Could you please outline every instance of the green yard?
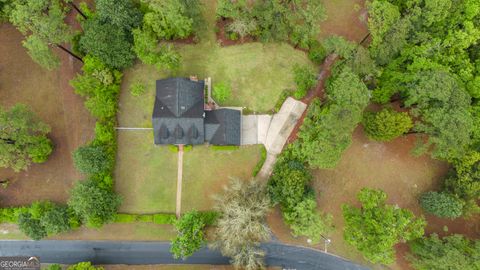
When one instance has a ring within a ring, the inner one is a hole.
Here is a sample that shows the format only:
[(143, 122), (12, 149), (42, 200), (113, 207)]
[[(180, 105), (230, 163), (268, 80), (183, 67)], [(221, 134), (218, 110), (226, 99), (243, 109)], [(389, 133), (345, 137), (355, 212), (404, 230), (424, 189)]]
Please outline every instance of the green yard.
[(182, 195), (182, 211), (187, 211), (192, 209), (203, 210), (211, 210), (213, 201), (212, 195), (221, 192), (223, 186), (227, 184), (230, 177), (237, 177), (241, 179), (247, 180), (251, 178), (253, 169), (259, 160), (261, 153), (261, 145), (255, 146), (242, 147), (237, 150), (214, 150), (206, 146), (195, 146), (192, 150), (184, 154), (184, 165)]
[(129, 131), (119, 131), (118, 138), (118, 146), (117, 161), (115, 175), (115, 184), (116, 192), (120, 194), (123, 198), (123, 202), (118, 212), (137, 213), (175, 212), (175, 205), (177, 168), (177, 160), (176, 153), (170, 152), (166, 146), (155, 146), (153, 143), (153, 135), (151, 131)]

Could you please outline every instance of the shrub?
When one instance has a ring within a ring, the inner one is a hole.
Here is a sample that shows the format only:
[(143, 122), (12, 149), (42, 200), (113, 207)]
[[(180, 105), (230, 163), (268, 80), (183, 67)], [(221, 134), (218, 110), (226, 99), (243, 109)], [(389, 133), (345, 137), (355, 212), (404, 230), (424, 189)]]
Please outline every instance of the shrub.
[(62, 267), (58, 264), (54, 264), (50, 265), (46, 268), (44, 269), (49, 270), (62, 270)]
[(116, 145), (116, 139), (115, 135), (116, 135), (113, 121), (97, 121), (95, 127), (95, 139), (93, 144), (96, 145), (108, 145), (106, 144)]
[(39, 240), (47, 236), (47, 233), (44, 227), (40, 224), (40, 220), (33, 218), (31, 213), (27, 212), (24, 212), (19, 214), (18, 223), (19, 229), (29, 237), (34, 240)]
[(51, 208), (44, 212), (40, 218), (40, 223), (45, 229), (48, 235), (56, 234), (60, 233), (65, 232), (71, 229), (70, 218), (69, 212), (67, 206), (53, 205), (52, 204)]
[(325, 49), (321, 43), (317, 42), (316, 42), (311, 45), (311, 46), (308, 53), (308, 58), (313, 62), (317, 64), (321, 64), (325, 58), (327, 54), (327, 53)]
[(203, 220), (206, 226), (210, 226), (216, 223), (216, 222), (220, 215), (218, 212), (214, 211), (206, 211), (204, 212), (199, 212), (199, 214)]
[(448, 218), (453, 219), (462, 216), (463, 202), (452, 195), (445, 192), (439, 192), (431, 191), (422, 194), (420, 198), (420, 204), (425, 211), (438, 217), (444, 218)]
[(88, 227), (99, 228), (104, 224), (113, 220), (114, 220), (117, 209), (121, 202), (121, 198), (111, 190), (102, 189), (94, 182), (90, 180), (81, 182), (77, 182), (71, 192), (71, 195), (68, 204), (74, 211), (84, 222)]
[(104, 270), (104, 268), (102, 267), (95, 267), (89, 262), (81, 262), (76, 264), (75, 264), (68, 267), (67, 270)]
[(385, 108), (378, 112), (365, 112), (363, 116), (363, 120), (362, 122), (366, 133), (369, 138), (373, 140), (380, 141), (389, 141), (409, 131), (413, 126), (413, 122), (408, 113), (402, 112), (397, 112), (390, 108)]
[(171, 251), (175, 259), (183, 258), (183, 260), (192, 255), (196, 251), (204, 244), (206, 240), (204, 234), (204, 229), (206, 225), (204, 220), (200, 213), (194, 210), (186, 213), (178, 220), (174, 224), (177, 232), (177, 236), (173, 240), (171, 244)]
[(157, 224), (174, 224), (175, 220), (176, 222), (176, 218), (175, 214), (154, 214), (153, 217), (153, 222)]
[(142, 95), (145, 94), (146, 90), (146, 89), (145, 85), (140, 82), (136, 82), (132, 84), (130, 88), (130, 92), (133, 96), (137, 97)]
[(81, 172), (85, 174), (95, 174), (105, 172), (109, 172), (112, 168), (113, 163), (104, 146), (97, 146), (89, 145), (80, 147), (75, 151), (73, 155), (74, 163), (77, 169)]
[(232, 151), (237, 150), (241, 147), (240, 146), (234, 145), (212, 145), (209, 147), (213, 150), (218, 151)]
[(283, 216), (286, 224), (288, 224), (292, 230), (292, 233), (295, 237), (300, 236), (305, 236), (312, 240), (313, 245), (317, 243), (321, 240), (322, 235), (330, 231), (332, 226), (332, 217), (328, 215), (323, 216), (317, 212), (317, 204), (314, 196), (309, 195), (304, 198), (294, 206), (289, 209), (283, 211)]
[(354, 43), (349, 41), (342, 37), (338, 36), (332, 36), (330, 37), (329, 37), (323, 41), (323, 45), (327, 53), (327, 54), (334, 53), (338, 54), (341, 57), (346, 59), (350, 58), (356, 49), (358, 45)]
[(309, 67), (307, 66), (303, 66), (295, 65), (293, 69), (294, 73), (294, 80), (297, 87), (296, 91), (294, 92), (294, 96), (295, 98), (300, 99), (304, 97), (311, 88), (315, 85), (317, 81), (315, 72)]
[(137, 215), (129, 214), (118, 213), (115, 215), (114, 222), (119, 223), (132, 223), (136, 221), (137, 219)]
[(254, 177), (259, 173), (265, 162), (267, 156), (267, 152), (265, 147), (262, 144), (260, 160), (257, 163), (252, 173)]
[(219, 103), (223, 103), (228, 100), (231, 96), (231, 88), (228, 84), (224, 82), (221, 82), (213, 86), (213, 93), (212, 93), (214, 100), (218, 102)]

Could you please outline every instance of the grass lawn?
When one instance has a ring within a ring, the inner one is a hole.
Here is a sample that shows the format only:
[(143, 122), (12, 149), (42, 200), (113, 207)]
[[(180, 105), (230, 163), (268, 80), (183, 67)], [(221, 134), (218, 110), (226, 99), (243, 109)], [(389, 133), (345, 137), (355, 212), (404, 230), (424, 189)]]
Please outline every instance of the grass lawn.
[[(173, 225), (161, 225), (150, 223), (132, 223), (128, 224), (122, 223), (115, 223), (113, 224), (107, 224), (99, 229), (92, 229), (83, 227), (64, 233), (47, 238), (46, 240), (101, 240), (124, 241), (134, 240), (137, 241), (168, 241), (174, 238), (176, 234)], [(30, 240), (21, 232), (20, 232), (16, 224), (8, 224), (4, 223), (0, 225), (0, 240)]]
[(153, 143), (153, 135), (152, 131), (129, 131), (119, 131), (118, 136), (118, 144), (117, 161), (115, 173), (115, 191), (123, 197), (123, 202), (118, 212), (139, 213), (175, 212), (176, 180), (177, 155), (164, 146), (155, 146)]
[[(141, 265), (143, 266), (137, 265), (102, 265), (107, 270), (234, 270), (233, 266), (209, 265)], [(266, 269), (270, 270), (277, 269), (282, 269), (278, 267), (269, 267)]]
[(212, 195), (221, 192), (223, 186), (227, 184), (230, 177), (237, 177), (248, 181), (252, 176), (253, 169), (259, 160), (261, 153), (261, 145), (254, 146), (242, 147), (237, 150), (228, 151), (222, 150), (213, 150), (205, 146), (194, 146), (192, 150), (184, 154), (184, 165), (182, 195), (182, 211), (184, 212), (192, 209), (201, 210), (211, 210), (213, 202)]

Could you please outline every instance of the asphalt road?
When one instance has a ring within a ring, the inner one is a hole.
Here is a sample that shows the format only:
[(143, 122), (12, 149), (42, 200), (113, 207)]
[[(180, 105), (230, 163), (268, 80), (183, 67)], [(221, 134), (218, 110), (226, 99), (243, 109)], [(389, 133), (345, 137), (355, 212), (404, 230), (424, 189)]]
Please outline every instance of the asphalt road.
[[(0, 256), (39, 256), (41, 263), (52, 263), (71, 264), (83, 261), (90, 261), (95, 264), (129, 264), (133, 265), (150, 264), (200, 264), (223, 265), (229, 264), (229, 259), (222, 256), (219, 252), (211, 250), (205, 247), (186, 260), (174, 260), (169, 251), (170, 247), (169, 242), (142, 242), (112, 241), (0, 241)], [(365, 270), (369, 268), (358, 265), (341, 258), (312, 249), (276, 243), (262, 243), (262, 248), (267, 252), (266, 263), (270, 266), (279, 266), (291, 270)]]

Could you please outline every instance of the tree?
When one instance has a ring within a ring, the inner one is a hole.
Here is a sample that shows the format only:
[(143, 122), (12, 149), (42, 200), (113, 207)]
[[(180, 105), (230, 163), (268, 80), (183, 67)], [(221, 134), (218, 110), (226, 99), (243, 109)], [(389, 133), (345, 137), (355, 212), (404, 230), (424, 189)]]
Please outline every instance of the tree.
[(105, 22), (95, 16), (88, 19), (82, 24), (84, 31), (84, 35), (81, 37), (79, 42), (80, 48), (84, 53), (90, 54), (98, 58), (110, 68), (121, 69), (126, 68), (132, 65), (135, 58), (135, 54), (132, 48), (133, 41), (131, 35), (127, 30), (109, 22)]
[(70, 214), (68, 210), (67, 206), (59, 205), (53, 205), (48, 210), (44, 212), (40, 218), (40, 223), (45, 229), (48, 235), (51, 235), (60, 233), (65, 232), (71, 229), (70, 218)]
[(27, 212), (24, 212), (19, 214), (18, 223), (19, 229), (29, 237), (34, 240), (39, 240), (47, 236), (47, 233), (44, 227), (40, 224), (40, 220), (36, 219), (32, 217), (31, 213)]
[(470, 240), (461, 235), (456, 234), (454, 235), (444, 237), (440, 239), (437, 234), (433, 234), (428, 237), (416, 240), (410, 243), (410, 247), (411, 253), (407, 257), (413, 267), (417, 270), (428, 270), (430, 269), (443, 270), (457, 269), (468, 270), (480, 269), (480, 241), (476, 240)]
[(292, 230), (292, 233), (295, 237), (300, 236), (307, 236), (314, 244), (320, 242), (322, 235), (331, 230), (332, 217), (328, 215), (322, 215), (317, 212), (317, 204), (314, 195), (306, 195), (303, 199), (290, 209), (285, 209), (283, 212), (283, 216), (286, 224), (288, 224)]
[(373, 140), (380, 141), (389, 141), (406, 133), (413, 127), (413, 123), (408, 113), (402, 112), (397, 112), (390, 108), (384, 108), (378, 112), (364, 112), (362, 124), (363, 122), (364, 129), (368, 137)]
[(439, 192), (431, 191), (422, 194), (420, 198), (420, 204), (425, 211), (436, 216), (443, 218), (449, 218), (453, 219), (462, 216), (463, 202), (450, 194), (443, 192)]
[(157, 0), (143, 0), (144, 3), (148, 5), (149, 10), (145, 14), (143, 22), (144, 24), (144, 29), (153, 31), (157, 37), (157, 38), (166, 40), (186, 38), (192, 34), (193, 19), (187, 16), (187, 8), (181, 1), (173, 0), (165, 0), (161, 1)]
[(249, 270), (257, 269), (263, 265), (262, 261), (263, 253), (258, 247), (259, 243), (270, 239), (270, 231), (265, 221), (265, 217), (269, 209), (270, 202), (263, 185), (253, 180), (248, 182), (243, 182), (237, 179), (232, 179), (228, 187), (225, 187), (224, 193), (216, 198), (215, 209), (220, 212), (221, 216), (217, 221), (217, 226), (212, 247), (220, 250), (223, 255), (232, 258), (232, 264), (237, 267), (243, 267)]
[(96, 7), (96, 11), (99, 17), (102, 21), (106, 21), (118, 27), (126, 30), (130, 30), (140, 26), (142, 22), (142, 14), (138, 8), (134, 5), (133, 1), (129, 0), (95, 0)]
[(190, 256), (202, 246), (206, 242), (205, 237), (203, 231), (206, 225), (204, 220), (202, 216), (196, 211), (191, 211), (186, 213), (178, 220), (174, 224), (177, 231), (177, 236), (172, 242), (171, 251), (175, 259), (181, 258), (184, 260)]
[(314, 71), (308, 66), (303, 66), (295, 65), (293, 69), (294, 73), (294, 81), (297, 87), (297, 88), (294, 94), (294, 97), (298, 99), (303, 98), (312, 87), (314, 87), (317, 81), (316, 75)]
[(98, 146), (88, 145), (77, 148), (73, 155), (74, 163), (77, 169), (81, 172), (88, 175), (100, 173), (112, 170), (113, 163), (105, 148), (102, 146)]
[(68, 204), (73, 210), (83, 221), (88, 227), (98, 228), (114, 219), (117, 209), (121, 202), (121, 198), (111, 190), (103, 189), (98, 186), (97, 183), (91, 180), (87, 180), (82, 182), (77, 182), (71, 192), (71, 195)]
[(0, 22), (8, 21), (9, 14), (10, 14), (13, 2), (13, 0), (0, 0)]
[(362, 207), (358, 208), (348, 205), (342, 205), (343, 216), (345, 220), (344, 237), (347, 243), (357, 248), (364, 256), (368, 260), (374, 263), (378, 263), (389, 264), (394, 262), (395, 256), (394, 245), (401, 241), (410, 241), (422, 237), (426, 223), (423, 218), (416, 218), (411, 211), (394, 206), (385, 204), (387, 198), (387, 194), (380, 190), (375, 190), (364, 188), (357, 195), (357, 199), (362, 203)]
[(300, 159), (305, 161), (311, 166), (321, 168), (332, 168), (336, 166), (343, 152), (351, 143), (351, 135), (361, 119), (362, 112), (369, 102), (369, 93), (367, 88), (363, 82), (348, 68), (344, 68), (327, 86), (327, 93), (329, 101), (323, 105), (317, 100), (312, 103), (298, 135), (298, 139), (295, 143), (293, 149), (294, 154)]
[(386, 35), (392, 28), (399, 19), (400, 19), (401, 15), (398, 7), (392, 4), (387, 1), (369, 1), (367, 4), (369, 14), (368, 23), (369, 30), (372, 37), (371, 47), (374, 51), (383, 40)]
[(158, 47), (158, 39), (152, 31), (139, 29), (133, 29), (134, 43), (134, 50), (137, 55), (144, 63), (148, 64), (153, 65), (160, 70), (165, 69), (170, 70), (174, 70), (178, 68), (180, 64), (180, 55), (174, 50), (172, 46), (163, 44)]
[[(414, 126), (414, 131), (425, 134), (429, 137), (419, 140), (420, 146), (416, 150), (418, 154), (425, 153), (432, 147), (431, 154), (433, 158), (441, 159), (449, 161), (459, 158), (464, 155), (467, 148), (471, 141), (470, 137), (473, 127), (473, 120), (468, 108), (470, 104), (470, 98), (468, 94), (455, 77), (448, 72), (436, 69), (420, 72), (412, 76), (405, 91), (407, 96), (404, 102), (407, 107), (413, 107), (411, 111), (414, 117), (421, 117), (421, 121), (417, 121)], [(422, 142), (426, 139), (426, 143)]]
[(49, 70), (59, 66), (59, 61), (50, 48), (54, 46), (59, 48), (78, 59), (82, 60), (61, 44), (66, 42), (70, 42), (73, 36), (70, 27), (66, 24), (64, 20), (66, 16), (67, 8), (60, 0), (40, 0), (36, 1), (22, 0), (18, 0), (13, 3), (10, 16), (10, 22), (17, 27), (18, 30), (28, 38), (23, 43), (32, 59)]
[(74, 265), (69, 266), (67, 269), (68, 270), (104, 270), (104, 268), (102, 267), (97, 267), (93, 266), (90, 262), (81, 262)]
[(310, 183), (312, 176), (308, 170), (301, 161), (292, 158), (284, 152), (276, 163), (272, 174), (268, 182), (267, 187), (268, 192), (273, 203), (280, 203), (286, 211), (293, 208), (296, 204), (302, 201), (306, 191), (306, 186)]
[(45, 162), (53, 149), (52, 143), (46, 136), (50, 131), (50, 127), (46, 124), (40, 121), (25, 105), (17, 104), (7, 111), (0, 108), (0, 125), (2, 128), (0, 131), (0, 167), (9, 167), (18, 172), (18, 171), (27, 169), (31, 162), (38, 163)]

